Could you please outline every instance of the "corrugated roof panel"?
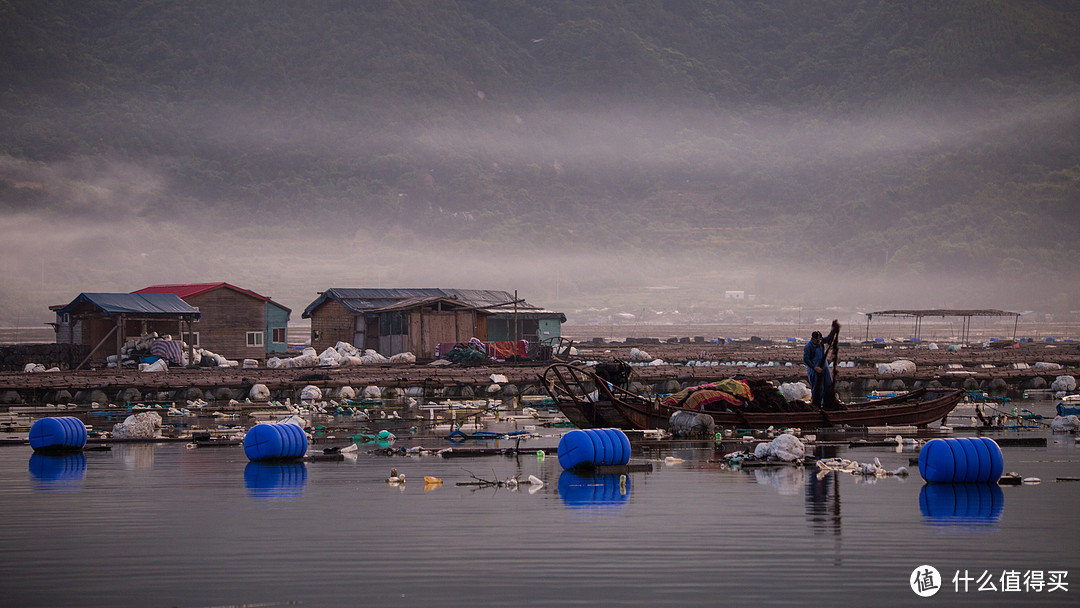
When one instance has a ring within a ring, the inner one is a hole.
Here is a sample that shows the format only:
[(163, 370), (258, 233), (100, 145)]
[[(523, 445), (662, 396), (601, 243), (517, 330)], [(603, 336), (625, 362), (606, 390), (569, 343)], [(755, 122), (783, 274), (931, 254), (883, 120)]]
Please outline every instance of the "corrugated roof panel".
[(184, 298), (202, 294), (220, 288), (228, 288), (251, 296), (264, 301), (270, 301), (270, 298), (249, 290), (238, 287), (225, 282), (218, 282), (216, 283), (176, 284), (156, 285), (144, 288), (133, 292), (138, 294), (161, 293), (174, 293)]
[(148, 316), (165, 316), (188, 315), (198, 319), (200, 314), (197, 308), (190, 306), (174, 293), (146, 294), (111, 293), (82, 293), (70, 303), (62, 308), (58, 312), (67, 313), (77, 308), (84, 303), (88, 303), (102, 311), (105, 315), (110, 316), (116, 314), (128, 314)]
[[(389, 307), (399, 308), (398, 304), (405, 300), (446, 298), (455, 300), (467, 308), (504, 310), (513, 308), (513, 295), (507, 291), (489, 290), (424, 288), (410, 289), (357, 288), (331, 288), (324, 292), (304, 310), (302, 317), (309, 318), (312, 311), (330, 299), (340, 302), (346, 309), (356, 314)], [(518, 302), (519, 309), (538, 309), (522, 300)]]

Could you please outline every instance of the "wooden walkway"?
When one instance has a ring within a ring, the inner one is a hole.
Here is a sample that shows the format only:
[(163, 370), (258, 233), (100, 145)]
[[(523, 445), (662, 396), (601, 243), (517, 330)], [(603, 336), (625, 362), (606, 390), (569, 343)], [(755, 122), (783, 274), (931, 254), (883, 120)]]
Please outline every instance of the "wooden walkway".
[[(387, 388), (409, 388), (486, 387), (492, 384), (491, 374), (500, 374), (519, 387), (536, 384), (547, 363), (511, 363), (478, 366), (378, 365), (345, 368), (259, 369), (228, 368), (172, 369), (164, 373), (149, 373), (132, 370), (100, 370), (35, 373), (0, 372), (0, 392), (11, 390), (36, 394), (59, 390), (76, 391), (98, 389), (111, 393), (130, 387), (146, 391), (168, 391), (196, 387), (204, 389), (219, 387), (239, 389), (262, 383), (272, 391), (298, 389), (310, 384), (324, 389), (348, 386), (358, 389), (371, 385)], [(1048, 382), (1061, 375), (1080, 376), (1080, 350), (1074, 344), (1023, 344), (1018, 348), (971, 348), (952, 353), (945, 350), (882, 348), (866, 345), (841, 347), (840, 361), (854, 363), (856, 367), (840, 367), (838, 380), (893, 379), (879, 374), (877, 365), (903, 359), (914, 361), (917, 369), (914, 375), (898, 376), (905, 380), (939, 380), (957, 386), (969, 377), (981, 382), (1001, 378), (1014, 385), (1040, 376)], [(674, 365), (633, 367), (634, 380), (645, 383), (676, 382), (702, 383), (739, 375), (781, 382), (805, 379), (801, 346), (739, 344), (676, 344), (632, 345), (616, 344), (582, 345), (578, 359), (585, 361), (629, 360), (630, 349), (637, 347)], [(723, 364), (712, 366), (687, 366), (686, 361), (715, 361)], [(1041, 364), (1060, 364), (1061, 369), (1039, 368)]]

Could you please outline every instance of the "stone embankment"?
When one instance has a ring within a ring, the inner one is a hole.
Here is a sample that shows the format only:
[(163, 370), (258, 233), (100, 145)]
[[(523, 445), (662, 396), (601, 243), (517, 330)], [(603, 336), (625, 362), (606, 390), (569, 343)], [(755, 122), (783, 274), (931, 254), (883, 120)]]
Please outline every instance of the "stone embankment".
[[(344, 386), (359, 392), (366, 386), (380, 387), (384, 396), (407, 395), (423, 398), (544, 395), (539, 379), (548, 363), (513, 363), (476, 366), (436, 366), (420, 363), (405, 365), (372, 365), (342, 368), (255, 369), (227, 368), (171, 369), (167, 372), (151, 373), (132, 370), (100, 370), (29, 373), (0, 372), (0, 406), (57, 403), (159, 403), (201, 399), (212, 401), (244, 400), (253, 384), (266, 385), (275, 400), (298, 399), (301, 389), (311, 384), (330, 394)], [(969, 347), (954, 351), (904, 343), (889, 344), (871, 343), (841, 344), (837, 384), (842, 396), (858, 396), (873, 390), (905, 390), (928, 384), (984, 390), (994, 394), (1011, 394), (1048, 388), (1059, 375), (1080, 376), (1080, 349), (1073, 343), (1025, 343)], [(563, 359), (585, 363), (618, 360), (632, 361), (632, 351), (645, 351), (650, 359), (662, 359), (666, 365), (634, 364), (632, 378), (638, 391), (666, 393), (688, 386), (739, 375), (767, 379), (777, 384), (805, 379), (801, 345), (749, 340), (728, 343), (591, 341), (577, 345), (577, 355)], [(913, 361), (916, 371), (902, 375), (882, 374), (878, 366), (898, 360)], [(504, 376), (507, 380), (494, 387), (492, 374)]]

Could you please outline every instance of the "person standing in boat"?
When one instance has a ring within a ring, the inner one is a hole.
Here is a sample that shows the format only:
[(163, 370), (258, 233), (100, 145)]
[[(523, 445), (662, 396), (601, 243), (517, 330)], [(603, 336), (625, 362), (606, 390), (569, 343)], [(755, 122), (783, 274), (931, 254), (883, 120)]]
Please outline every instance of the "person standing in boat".
[(813, 331), (810, 342), (805, 345), (803, 360), (807, 368), (808, 378), (811, 389), (811, 406), (815, 408), (825, 407), (827, 409), (834, 409), (839, 403), (835, 396), (833, 381), (828, 364), (829, 353), (836, 350), (839, 328), (839, 323), (834, 319), (829, 335), (823, 338), (820, 331)]

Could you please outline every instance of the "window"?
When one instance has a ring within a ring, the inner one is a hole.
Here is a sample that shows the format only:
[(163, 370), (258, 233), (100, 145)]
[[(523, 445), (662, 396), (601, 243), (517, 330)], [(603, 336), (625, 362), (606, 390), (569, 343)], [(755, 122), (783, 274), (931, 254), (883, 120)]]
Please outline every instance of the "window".
[(199, 332), (192, 332), (194, 333), (185, 334), (184, 336), (185, 340), (194, 348), (200, 348)]
[(282, 344), (286, 343), (286, 328), (272, 328), (272, 342), (276, 344)]
[(407, 313), (395, 312), (384, 313), (379, 316), (380, 336), (397, 335), (408, 335), (408, 318)]
[(247, 347), (259, 347), (263, 346), (263, 342), (264, 336), (263, 332), (247, 332)]

